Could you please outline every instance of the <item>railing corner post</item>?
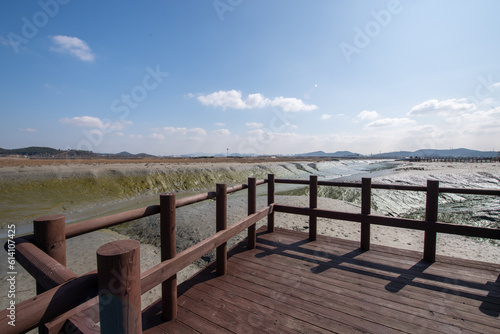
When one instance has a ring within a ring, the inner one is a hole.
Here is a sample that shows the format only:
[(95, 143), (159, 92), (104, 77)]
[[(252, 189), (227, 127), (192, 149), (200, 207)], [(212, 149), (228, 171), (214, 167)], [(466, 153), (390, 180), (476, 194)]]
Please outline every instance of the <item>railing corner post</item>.
[[(176, 197), (174, 193), (160, 194), (160, 227), (161, 249), (161, 261), (169, 260), (176, 256)], [(162, 283), (162, 316), (163, 320), (168, 321), (175, 319), (177, 316), (177, 275), (176, 273)]]
[(127, 239), (112, 242), (101, 246), (97, 251), (98, 283), (99, 306), (100, 312), (100, 325), (102, 333), (142, 333), (141, 292), (140, 249), (140, 243), (136, 240)]
[[(54, 215), (50, 215), (37, 218), (33, 221), (34, 240), (37, 247), (64, 266), (66, 266), (66, 250), (65, 219), (65, 215), (59, 214)], [(47, 291), (36, 281), (36, 291), (37, 295)], [(39, 326), (39, 332), (42, 333), (49, 333), (48, 332), (45, 326)]]

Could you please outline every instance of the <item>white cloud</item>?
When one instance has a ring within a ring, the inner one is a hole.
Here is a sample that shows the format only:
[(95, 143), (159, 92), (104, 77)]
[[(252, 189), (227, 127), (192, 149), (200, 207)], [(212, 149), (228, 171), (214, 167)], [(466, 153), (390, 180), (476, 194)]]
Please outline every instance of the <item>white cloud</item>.
[(103, 122), (98, 118), (90, 116), (82, 116), (80, 117), (66, 118), (60, 119), (61, 124), (62, 123), (69, 124), (81, 127), (103, 128), (104, 126)]
[(305, 104), (301, 99), (285, 97), (276, 97), (272, 99), (267, 98), (260, 94), (249, 94), (247, 98), (243, 99), (241, 91), (233, 90), (228, 91), (220, 91), (205, 95), (200, 95), (196, 98), (200, 103), (206, 106), (220, 107), (224, 109), (228, 108), (235, 109), (253, 109), (257, 108), (259, 109), (267, 107), (279, 107), (286, 112), (311, 111), (319, 108), (315, 105)]
[(36, 129), (32, 128), (20, 128), (19, 131), (24, 132), (28, 132), (33, 133), (37, 131)]
[(367, 124), (366, 127), (372, 128), (379, 127), (385, 127), (404, 126), (414, 124), (417, 122), (413, 120), (408, 118), (385, 118), (378, 120), (374, 121)]
[(322, 114), (321, 119), (324, 120), (330, 119), (330, 118), (334, 116), (330, 114)]
[(76, 57), (81, 60), (87, 62), (95, 62), (95, 56), (86, 42), (76, 37), (67, 36), (61, 35), (52, 36), (52, 42), (55, 44), (49, 50), (65, 54), (69, 54)]
[(134, 139), (142, 139), (143, 137), (143, 135), (133, 134), (128, 135), (129, 138)]
[(215, 126), (219, 127), (223, 127), (227, 124), (220, 122), (216, 123), (215, 122)]
[(435, 115), (433, 114), (442, 115), (447, 115), (464, 113), (469, 112), (476, 110), (476, 107), (474, 103), (470, 103), (464, 98), (460, 99), (449, 99), (444, 101), (440, 101), (433, 99), (426, 101), (414, 107), (410, 110), (409, 115)]
[(205, 130), (201, 128), (196, 128), (176, 127), (164, 127), (162, 131), (168, 135), (188, 135), (203, 136), (207, 134), (206, 130)]
[(256, 128), (262, 128), (264, 125), (262, 123), (252, 122), (247, 122), (246, 125), (247, 127)]
[(104, 122), (100, 119), (96, 117), (88, 116), (80, 116), (82, 117), (64, 118), (59, 120), (61, 123), (75, 125), (75, 126), (102, 129), (111, 130), (115, 131), (122, 130), (128, 126), (133, 124), (131, 121), (121, 120), (113, 122), (109, 121), (110, 122)]
[(230, 130), (226, 129), (219, 129), (214, 131), (213, 130), (212, 135), (219, 136), (229, 136), (231, 134)]
[(359, 120), (363, 121), (368, 120), (372, 120), (377, 118), (380, 116), (377, 111), (374, 111), (364, 110), (358, 114), (357, 117)]
[(156, 133), (154, 133), (146, 137), (149, 139), (158, 140), (164, 140), (164, 135), (162, 134)]

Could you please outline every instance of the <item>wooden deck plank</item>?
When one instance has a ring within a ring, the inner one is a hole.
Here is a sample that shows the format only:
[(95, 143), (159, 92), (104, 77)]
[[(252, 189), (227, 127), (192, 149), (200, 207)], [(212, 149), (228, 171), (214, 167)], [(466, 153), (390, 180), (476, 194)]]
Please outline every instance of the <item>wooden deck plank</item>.
[[(286, 257), (293, 258), (293, 261), (303, 261), (306, 266), (317, 273), (335, 268), (341, 268), (348, 275), (359, 278), (359, 275), (366, 275), (368, 280), (377, 279), (387, 280), (390, 284), (386, 288), (395, 290), (413, 286), (424, 289), (418, 291), (427, 295), (431, 291), (447, 291), (452, 300), (454, 295), (464, 294), (486, 303), (497, 303), (498, 299), (498, 284), (494, 284), (498, 277), (495, 273), (491, 275), (491, 280), (486, 280), (479, 286), (471, 285), (475, 288), (480, 287), (481, 290), (468, 289), (465, 287), (458, 285), (461, 281), (452, 272), (447, 274), (452, 275), (442, 278), (440, 282), (436, 280), (432, 285), (425, 284), (425, 281), (421, 282), (409, 272), (399, 270), (399, 269), (382, 265), (378, 266), (377, 263), (355, 260), (351, 253), (342, 257), (334, 256), (325, 259), (329, 253), (299, 250), (294, 252), (293, 247), (289, 247), (286, 251)], [(277, 254), (281, 260), (280, 251), (260, 244), (258, 249)], [(356, 257), (359, 253), (357, 250), (353, 252)]]
[[(280, 271), (280, 276), (287, 278), (293, 276), (298, 280), (305, 282), (314, 287), (336, 293), (347, 298), (352, 298), (368, 302), (397, 310), (402, 310), (407, 307), (411, 307), (408, 315), (417, 315), (427, 318), (433, 318), (437, 313), (455, 319), (464, 319), (481, 323), (491, 323), (492, 326), (496, 324), (497, 320), (491, 317), (484, 315), (477, 315), (473, 313), (477, 308), (470, 308), (467, 312), (458, 310), (438, 304), (432, 303), (428, 300), (424, 302), (412, 297), (408, 297), (390, 293), (375, 286), (363, 286), (338, 277), (332, 278), (315, 275), (308, 270), (302, 268), (298, 268), (271, 261), (266, 261), (270, 267)], [(256, 270), (260, 269), (260, 263), (262, 259), (254, 258), (253, 260), (246, 257), (239, 262), (233, 259), (232, 262), (239, 265), (244, 271), (246, 267)], [(236, 255), (236, 259), (241, 259), (240, 255)], [(459, 320), (457, 325), (462, 324)]]
[(500, 266), (471, 261), (438, 256), (435, 264), (426, 263), (421, 260), (421, 253), (374, 245), (368, 253), (359, 251), (359, 242), (320, 236), (313, 242), (308, 241), (306, 233), (276, 229), (276, 233), (264, 233), (262, 228), (258, 235), (256, 249), (248, 250), (241, 244), (229, 252), (228, 273), (223, 276), (215, 276), (213, 265), (179, 286), (179, 314), (177, 320), (170, 322), (162, 322), (160, 316), (161, 304), (155, 303), (143, 313), (145, 332), (150, 333), (216, 332), (323, 333), (335, 332), (344, 333), (483, 333), (496, 332), (500, 327)]
[[(411, 300), (407, 300), (403, 303), (390, 300), (392, 294), (388, 292), (375, 297), (369, 294), (369, 289), (361, 289), (353, 285), (337, 283), (338, 287), (332, 282), (319, 282), (315, 280), (314, 274), (303, 270), (300, 274), (294, 273), (290, 274), (290, 270), (283, 267), (280, 276), (269, 274), (264, 275), (260, 273), (268, 271), (246, 259), (233, 259), (232, 264), (242, 272), (242, 277), (249, 277), (258, 276), (286, 286), (293, 284), (295, 288), (302, 289), (301, 285), (293, 282), (299, 282), (309, 288), (304, 290), (328, 301), (334, 298), (341, 308), (347, 311), (354, 307), (362, 310), (363, 314), (374, 314), (378, 320), (384, 322), (384, 317), (391, 318), (395, 321), (404, 323), (410, 317), (414, 317), (411, 323), (424, 327), (451, 334), (455, 328), (472, 329), (478, 332), (485, 333), (492, 330), (492, 326), (486, 326), (480, 323), (486, 319), (463, 312), (458, 315), (461, 319), (457, 318), (457, 314), (449, 315), (445, 310), (440, 313), (428, 310), (428, 305), (422, 302), (417, 304)], [(463, 317), (470, 321), (467, 326), (463, 326)], [(272, 263), (269, 269), (276, 268), (277, 263)], [(353, 288), (358, 291), (351, 293)], [(349, 312), (353, 315), (356, 310)]]
[[(328, 253), (339, 255), (347, 249), (357, 250), (356, 258), (361, 259), (367, 258), (377, 260), (378, 263), (393, 266), (406, 263), (409, 267), (404, 269), (411, 269), (415, 262), (423, 258), (416, 252), (377, 245), (371, 245), (371, 252), (364, 252), (359, 249), (358, 242), (349, 240), (335, 239), (335, 243), (324, 243), (326, 242), (310, 243), (306, 242), (299, 246), (308, 249), (320, 251), (323, 250)], [(467, 279), (473, 279), (490, 278), (492, 273), (500, 273), (500, 265), (462, 259), (444, 256), (438, 256), (439, 266), (428, 266), (423, 260), (421, 267), (425, 267), (429, 273), (433, 273), (440, 274), (444, 273), (448, 274), (452, 271), (461, 276), (465, 275)], [(280, 230), (280, 239), (284, 242), (295, 240), (288, 230)], [(264, 243), (268, 237), (274, 237), (269, 234), (261, 234), (261, 239)], [(273, 243), (278, 240), (272, 239)]]

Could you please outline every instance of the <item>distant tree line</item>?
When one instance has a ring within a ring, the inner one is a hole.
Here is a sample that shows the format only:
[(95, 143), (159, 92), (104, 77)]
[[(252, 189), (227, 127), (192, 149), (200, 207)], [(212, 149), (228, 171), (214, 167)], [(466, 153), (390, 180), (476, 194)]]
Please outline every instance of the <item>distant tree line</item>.
[(52, 157), (56, 158), (79, 157), (94, 157), (98, 155), (90, 151), (76, 150), (62, 150), (46, 147), (25, 147), (27, 148), (11, 149), (6, 149), (0, 148), (0, 156), (5, 156), (18, 155), (32, 157), (45, 158)]

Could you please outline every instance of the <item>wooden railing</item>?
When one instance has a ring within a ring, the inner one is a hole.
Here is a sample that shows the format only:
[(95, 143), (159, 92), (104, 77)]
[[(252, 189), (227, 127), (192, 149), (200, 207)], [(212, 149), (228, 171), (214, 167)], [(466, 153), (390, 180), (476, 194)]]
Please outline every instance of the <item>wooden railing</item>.
[[(317, 240), (317, 217), (351, 221), (361, 223), (360, 247), (367, 252), (370, 248), (371, 224), (421, 230), (425, 231), (424, 250), (424, 259), (431, 262), (435, 261), (437, 232), (496, 239), (500, 239), (500, 229), (484, 228), (437, 222), (438, 202), (438, 193), (456, 193), (500, 196), (500, 190), (440, 188), (438, 181), (428, 181), (426, 186), (411, 186), (372, 184), (370, 178), (363, 178), (359, 184), (327, 181), (318, 181), (317, 176), (311, 175), (309, 180), (276, 179), (271, 173), (266, 180), (248, 179), (248, 184), (228, 187), (224, 184), (217, 184), (216, 191), (179, 199), (173, 194), (160, 194), (160, 204), (69, 225), (65, 225), (64, 216), (60, 215), (42, 217), (34, 221), (34, 234), (16, 239), (16, 259), (37, 281), (37, 296), (16, 305), (16, 327), (8, 326), (9, 309), (0, 312), (0, 327), (3, 333), (15, 333), (24, 332), (38, 326), (42, 332), (57, 333), (62, 329), (76, 329), (85, 333), (99, 332), (94, 323), (100, 318), (102, 332), (140, 332), (141, 311), (140, 296), (158, 285), (162, 284), (162, 316), (165, 321), (173, 320), (177, 314), (177, 273), (187, 266), (212, 250), (216, 250), (216, 269), (219, 276), (227, 272), (227, 241), (244, 230), (248, 230), (248, 249), (256, 246), (256, 223), (267, 216), (267, 231), (274, 232), (274, 212), (290, 213), (309, 216), (309, 240)], [(142, 273), (139, 272), (138, 243), (131, 240), (113, 242), (97, 249), (98, 270), (79, 276), (66, 267), (65, 239), (155, 214), (160, 214), (161, 263)], [(176, 208), (212, 198), (216, 198), (216, 233), (176, 255)], [(426, 210), (425, 221), (375, 215), (371, 214), (371, 189), (384, 189), (426, 192)], [(361, 213), (348, 213), (317, 208), (318, 186), (354, 187), (361, 188)], [(306, 185), (310, 186), (308, 207), (298, 207), (275, 204), (275, 183)], [(248, 216), (227, 228), (227, 194), (248, 188)], [(268, 206), (257, 211), (256, 204), (256, 186), (266, 183), (268, 187), (267, 198)], [(118, 317), (117, 310), (122, 310)]]

